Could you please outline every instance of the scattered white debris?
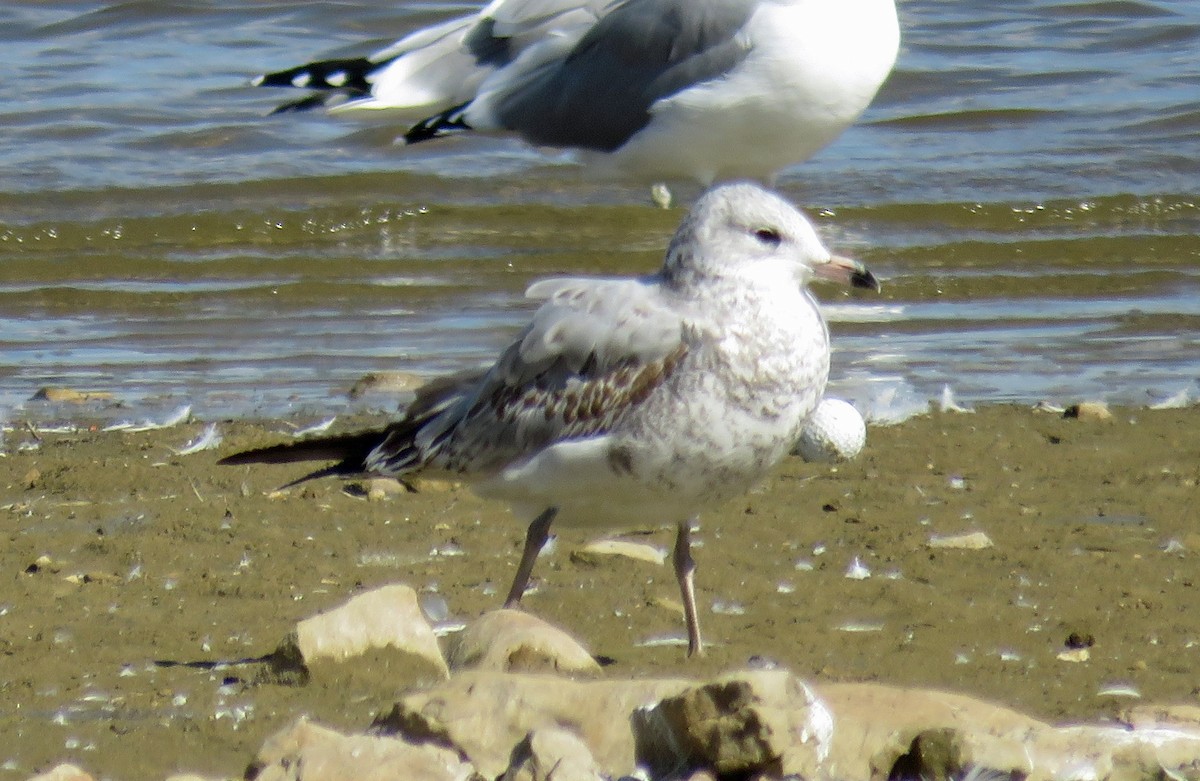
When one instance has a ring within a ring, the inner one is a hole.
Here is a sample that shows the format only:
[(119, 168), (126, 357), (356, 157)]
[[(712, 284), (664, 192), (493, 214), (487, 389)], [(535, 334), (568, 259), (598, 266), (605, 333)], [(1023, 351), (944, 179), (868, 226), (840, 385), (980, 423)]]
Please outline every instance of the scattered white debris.
[(1148, 405), (1148, 409), (1154, 410), (1181, 409), (1189, 406), (1193, 403), (1190, 388), (1183, 388), (1178, 392), (1158, 402)]
[(466, 621), (458, 619), (443, 621), (433, 624), (433, 631), (435, 636), (442, 637), (447, 635), (464, 631), (468, 625)]
[(198, 437), (190, 442), (181, 449), (174, 451), (178, 456), (188, 455), (207, 450), (216, 448), (221, 443), (222, 438), (217, 429), (216, 423), (209, 423)]
[(1173, 538), (1165, 542), (1162, 547), (1163, 552), (1170, 554), (1182, 554), (1187, 552), (1187, 548), (1183, 542)]
[(859, 558), (855, 556), (845, 572), (845, 578), (853, 580), (864, 580), (871, 577), (871, 572), (869, 568), (861, 562)]
[(418, 600), (420, 608), (427, 619), (434, 623), (444, 622), (448, 619), (450, 612), (449, 604), (445, 598), (439, 594), (435, 593), (424, 593), (420, 595)]
[(307, 436), (325, 433), (332, 425), (336, 420), (338, 416), (334, 416), (322, 421), (314, 424), (307, 427), (298, 429), (292, 432), (291, 436), (294, 438), (301, 438)]
[(191, 418), (192, 409), (191, 405), (184, 405), (169, 413), (162, 421), (155, 421), (151, 419), (145, 419), (138, 424), (131, 421), (123, 421), (112, 424), (101, 430), (106, 431), (123, 431), (134, 433), (173, 427), (186, 422)]
[(939, 403), (939, 408), (944, 412), (967, 413), (975, 413), (974, 409), (963, 406), (957, 403), (954, 392), (949, 384), (944, 384)]
[(665, 647), (684, 646), (688, 646), (688, 639), (683, 633), (669, 633), (650, 636), (636, 643), (634, 646), (648, 648)]
[(712, 604), (712, 613), (719, 615), (744, 615), (746, 611), (745, 606), (738, 602), (715, 599)]
[(865, 419), (875, 425), (896, 425), (914, 417), (928, 413), (930, 406), (929, 400), (921, 396), (911, 384), (899, 377), (884, 377), (873, 381), (868, 400), (861, 405)]
[(1097, 696), (1105, 697), (1140, 699), (1142, 695), (1136, 687), (1126, 683), (1112, 683), (1101, 687), (1097, 692)]
[(838, 626), (836, 630), (848, 633), (865, 633), (878, 632), (883, 630), (885, 626), (884, 622), (878, 621), (848, 621)]
[(986, 533), (982, 531), (942, 536), (938, 535), (932, 536), (925, 545), (929, 548), (941, 549), (980, 550), (992, 547), (993, 543)]

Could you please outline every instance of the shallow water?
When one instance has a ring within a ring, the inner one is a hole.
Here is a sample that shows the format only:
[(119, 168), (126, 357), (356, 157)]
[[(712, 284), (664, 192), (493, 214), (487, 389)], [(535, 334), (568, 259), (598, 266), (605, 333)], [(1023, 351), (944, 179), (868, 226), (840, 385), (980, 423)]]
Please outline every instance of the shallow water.
[[(12, 70), (0, 87), (0, 413), (53, 417), (62, 411), (27, 401), (40, 387), (55, 385), (112, 392), (122, 403), (111, 415), (136, 415), (191, 404), (197, 417), (341, 411), (351, 383), (369, 371), (398, 370), (424, 375), (481, 363), (501, 345), (529, 312), (520, 292), (532, 278), (559, 273), (637, 273), (654, 269), (681, 212), (652, 209), (643, 185), (593, 179), (565, 153), (542, 154), (506, 140), (456, 139), (403, 150), (390, 143), (403, 125), (308, 115), (264, 116), (283, 93), (244, 86), (251, 75), (311, 58), (368, 51), (420, 24), (468, 6), (443, 3), (210, 3), (36, 3), (0, 8), (0, 36)], [(1200, 171), (1200, 6), (1192, 2), (902, 2), (905, 41), (898, 69), (862, 122), (818, 156), (781, 176), (780, 189), (808, 208), (832, 247), (864, 259), (886, 281), (883, 296), (852, 296), (821, 288), (835, 336), (834, 389), (884, 416), (921, 406), (950, 384), (961, 403), (1096, 399), (1144, 405), (1184, 392), (1200, 396), (1200, 216), (1195, 195)]]

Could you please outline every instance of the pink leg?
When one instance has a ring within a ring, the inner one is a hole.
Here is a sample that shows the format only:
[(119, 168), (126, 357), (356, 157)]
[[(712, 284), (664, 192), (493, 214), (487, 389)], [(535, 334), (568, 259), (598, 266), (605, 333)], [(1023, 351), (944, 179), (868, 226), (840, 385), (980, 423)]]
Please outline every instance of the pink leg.
[(672, 559), (675, 573), (679, 585), (684, 608), (688, 635), (688, 657), (703, 656), (703, 646), (699, 628), (694, 588), (694, 573), (697, 565), (691, 555), (691, 520), (679, 523)]
[(550, 526), (557, 512), (557, 508), (551, 507), (544, 511), (533, 520), (528, 527), (521, 559), (515, 576), (504, 604), (505, 608), (517, 608), (529, 582), (533, 567), (538, 555), (548, 539)]

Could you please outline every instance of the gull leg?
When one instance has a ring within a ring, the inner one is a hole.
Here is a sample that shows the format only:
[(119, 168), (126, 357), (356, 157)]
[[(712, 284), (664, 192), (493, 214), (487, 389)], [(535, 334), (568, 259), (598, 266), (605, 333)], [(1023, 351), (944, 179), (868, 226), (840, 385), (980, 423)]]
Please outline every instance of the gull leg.
[(688, 657), (703, 656), (703, 647), (699, 628), (694, 589), (694, 573), (697, 565), (691, 555), (691, 519), (678, 524), (677, 533), (672, 560), (684, 607), (688, 636)]
[(547, 541), (551, 524), (557, 513), (557, 508), (551, 506), (537, 516), (528, 526), (521, 559), (515, 576), (504, 604), (505, 609), (518, 607), (529, 581), (533, 567), (539, 553)]

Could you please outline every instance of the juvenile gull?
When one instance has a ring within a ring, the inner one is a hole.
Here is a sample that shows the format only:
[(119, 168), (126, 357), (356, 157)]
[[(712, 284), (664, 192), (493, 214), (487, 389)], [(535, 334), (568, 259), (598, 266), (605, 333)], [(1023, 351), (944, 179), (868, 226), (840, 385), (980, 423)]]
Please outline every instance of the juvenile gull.
[(391, 109), (430, 114), (404, 134), (409, 144), (465, 130), (514, 134), (533, 145), (584, 150), (586, 157), (647, 181), (690, 177), (704, 184), (740, 177), (769, 181), (780, 169), (802, 161), (833, 140), (865, 110), (894, 65), (900, 40), (894, 0), (495, 0), (475, 13), (419, 30), (367, 58), (319, 61), (255, 78), (256, 85), (309, 88), (318, 93), (278, 107), (281, 112), (327, 105), (345, 109)]
[(447, 473), (471, 482), (481, 495), (506, 500), (530, 522), (521, 559), (505, 604), (518, 605), (552, 523), (611, 529), (659, 522), (678, 526), (672, 559), (687, 620), (689, 655), (702, 651), (694, 597), (690, 529), (698, 512), (745, 492), (788, 452), (823, 395), (830, 357), (827, 327), (806, 285), (813, 276), (877, 290), (876, 279), (859, 262), (831, 255), (802, 214), (778, 196), (748, 183), (717, 187), (700, 198), (673, 237), (660, 272), (643, 278), (566, 278), (534, 282), (526, 296), (543, 302), (527, 327), (486, 373), (448, 378), (425, 387), (400, 420), (383, 429), (274, 446), (228, 456), (221, 464), (268, 463), (321, 459), (337, 461), (295, 482), (326, 475), (412, 475), (421, 471)]

